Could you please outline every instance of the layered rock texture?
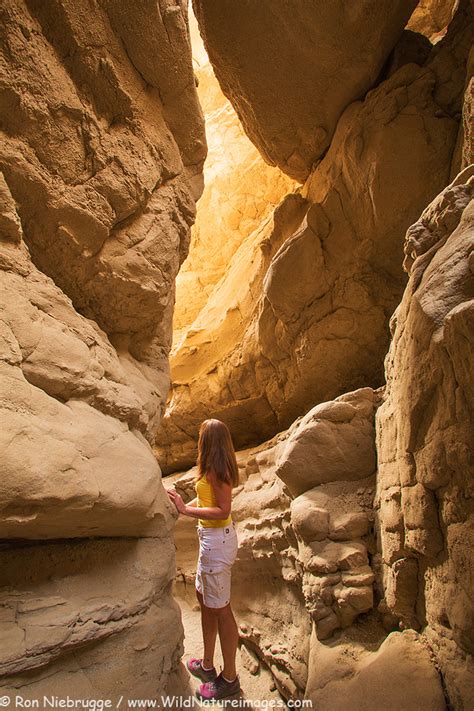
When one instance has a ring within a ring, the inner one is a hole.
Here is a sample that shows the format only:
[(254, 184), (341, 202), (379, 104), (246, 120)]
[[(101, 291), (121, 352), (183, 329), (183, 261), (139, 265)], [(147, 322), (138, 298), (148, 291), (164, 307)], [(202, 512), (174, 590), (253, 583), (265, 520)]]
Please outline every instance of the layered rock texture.
[[(233, 605), (240, 628), (240, 664), (266, 687), (269, 671), (282, 698), (311, 698), (314, 707), (337, 711), (349, 709), (470, 709), (474, 703), (472, 442), (473, 394), (472, 380), (474, 272), (473, 266), (472, 63), (472, 7), (467, 3), (420, 3), (402, 37), (392, 39), (376, 78), (337, 109), (335, 123), (326, 122), (327, 144), (317, 150), (306, 141), (300, 103), (289, 101), (285, 79), (298, 66), (302, 83), (292, 82), (291, 92), (305, 86), (306, 68), (298, 55), (317, 23), (308, 21), (289, 61), (285, 51), (306, 7), (292, 8), (292, 20), (286, 23), (283, 4), (224, 3), (225, 12), (206, 0), (195, 0), (196, 12), (215, 73), (250, 135), (265, 157), (304, 184), (283, 200), (259, 234), (247, 235), (192, 325), (176, 344), (171, 362), (174, 385), (158, 438), (158, 456), (166, 470), (185, 468), (194, 459), (197, 424), (207, 416), (219, 417), (230, 424), (237, 447), (241, 482), (234, 492), (233, 513), (239, 540), (239, 554), (233, 570)], [(177, 559), (176, 596), (192, 599), (197, 548), (193, 519), (180, 518), (176, 527)], [(270, 112), (269, 87), (261, 88), (269, 56), (282, 77), (282, 96), (289, 110)], [(265, 16), (273, 50), (259, 58), (253, 75), (244, 55), (244, 37), (250, 58)], [(166, 478), (186, 498), (193, 498), (194, 468)], [(319, 65), (314, 92), (332, 76)], [(279, 22), (283, 50), (271, 30)], [(285, 146), (289, 133), (297, 142)], [(301, 133), (288, 128), (294, 120)], [(325, 60), (310, 52), (313, 62)]]
[[(233, 509), (240, 549), (233, 570), (233, 606), (239, 625), (241, 666), (260, 681), (260, 695), (270, 697), (268, 670), (282, 698), (311, 699), (314, 706), (337, 710), (352, 708), (353, 703), (367, 710), (385, 706), (391, 710), (424, 708), (447, 709), (440, 670), (447, 661), (432, 644), (433, 629), (398, 631), (393, 618), (387, 620), (378, 525), (378, 510), (374, 507), (377, 485), (374, 415), (383, 395), (367, 387), (315, 407), (286, 430), (256, 448), (238, 452), (240, 484), (234, 491)], [(192, 600), (197, 549), (194, 520), (181, 517), (176, 527), (178, 573), (174, 588), (177, 599)], [(468, 657), (460, 655), (455, 643), (450, 645), (451, 667), (446, 673), (461, 677), (461, 691), (454, 687), (450, 696), (458, 709), (470, 698)], [(173, 485), (186, 500), (194, 497), (193, 484), (196, 470), (165, 478), (165, 486)]]
[(179, 686), (182, 633), (179, 611), (169, 592), (175, 569), (170, 505), (162, 487), (160, 471), (150, 445), (167, 395), (175, 276), (187, 253), (196, 200), (202, 191), (202, 166), (206, 151), (203, 120), (195, 89), (185, 3), (158, 2), (129, 8), (125, 3), (102, 3), (100, 7), (66, 0), (46, 3), (10, 0), (1, 7), (0, 215), (2, 422), (2, 471), (0, 494), (1, 569), (2, 687), (36, 699), (44, 692), (69, 693), (80, 698), (117, 697), (122, 693), (154, 697), (171, 683)]
[(472, 165), (462, 172), (422, 214), (419, 221), (408, 230), (405, 248), (410, 280), (402, 301), (393, 318), (393, 341), (387, 360), (388, 385), (385, 402), (378, 412), (378, 437), (379, 471), (377, 489), (377, 516), (381, 548), (381, 561), (385, 594), (381, 610), (407, 627), (423, 628), (439, 660), (449, 697), (458, 709), (474, 697), (473, 656), (474, 652), (473, 559), (474, 513), (472, 495), (473, 470), (472, 466), (473, 390), (472, 369), (474, 310), (474, 169)]
[(35, 700), (47, 694), (85, 699), (159, 699), (160, 695), (192, 693), (182, 664), (183, 630), (177, 598), (193, 599), (197, 544), (194, 519), (178, 519), (163, 487), (160, 467), (186, 499), (193, 498), (197, 433), (202, 419), (215, 416), (229, 423), (237, 449), (241, 481), (234, 493), (233, 510), (240, 546), (233, 573), (233, 601), (240, 632), (240, 659), (263, 696), (306, 699), (325, 711), (360, 709), (467, 711), (474, 706), (472, 421), (473, 279), (473, 4), (465, 0), (365, 0), (356, 3), (267, 0), (193, 0), (204, 44), (191, 44), (186, 0), (135, 3), (76, 0), (5, 0), (0, 10), (0, 163), (1, 395), (0, 562), (1, 694)]
[[(292, 427), (256, 448), (240, 452), (238, 456), (241, 484), (235, 491), (232, 516), (238, 523), (239, 555), (233, 571), (233, 606), (241, 622), (240, 635), (247, 651), (271, 669), (279, 689), (286, 697), (303, 694), (307, 681), (312, 619), (316, 621), (318, 636), (322, 639), (329, 638), (336, 629), (348, 627), (358, 614), (372, 609), (374, 575), (368, 564), (368, 551), (373, 549), (373, 501), (375, 480), (374, 413), (377, 399), (372, 390), (367, 388), (317, 406), (294, 423)], [(178, 575), (177, 595), (185, 595), (187, 585), (192, 586), (196, 551), (195, 532), (192, 520), (181, 518), (176, 527)], [(185, 475), (165, 478), (165, 486), (173, 483), (185, 498), (193, 498), (194, 469)], [(335, 448), (340, 452), (329, 473), (308, 464), (313, 459), (328, 463)], [(354, 467), (348, 472), (349, 460)], [(302, 470), (307, 476), (301, 479)]]
[(402, 267), (404, 234), (430, 200), (443, 189), (460, 166), (460, 123), (466, 79), (466, 64), (472, 39), (472, 19), (467, 7), (462, 6), (445, 37), (423, 58), (423, 66), (414, 63), (404, 39), (396, 50), (396, 62), (388, 61), (383, 80), (361, 100), (350, 104), (339, 119), (331, 145), (323, 159), (314, 167), (302, 188), (287, 196), (260, 229), (245, 237), (190, 328), (177, 340), (171, 361), (173, 389), (157, 440), (160, 461), (166, 472), (191, 465), (195, 459), (197, 431), (200, 421), (211, 414), (226, 421), (231, 426), (237, 447), (246, 447), (274, 435), (315, 404), (362, 386), (378, 387), (384, 382), (383, 361), (389, 343), (389, 319), (400, 300), (406, 280)]
[[(474, 394), (472, 380), (474, 270), (472, 262), (474, 231), (474, 165), (467, 168), (429, 205), (405, 236), (405, 264), (410, 276), (404, 296), (392, 319), (392, 343), (386, 361), (388, 385), (376, 392), (367, 387), (318, 405), (271, 440), (238, 455), (241, 483), (234, 493), (233, 517), (237, 524), (240, 551), (233, 571), (233, 605), (239, 622), (241, 664), (256, 676), (269, 669), (283, 698), (310, 698), (316, 706), (338, 711), (355, 705), (363, 709), (468, 709), (474, 699), (474, 666), (472, 636), (473, 590), (472, 426)], [(192, 595), (197, 550), (194, 526), (182, 518), (177, 525), (178, 573), (175, 588), (178, 596)], [(195, 471), (167, 478), (187, 498), (192, 498)]]

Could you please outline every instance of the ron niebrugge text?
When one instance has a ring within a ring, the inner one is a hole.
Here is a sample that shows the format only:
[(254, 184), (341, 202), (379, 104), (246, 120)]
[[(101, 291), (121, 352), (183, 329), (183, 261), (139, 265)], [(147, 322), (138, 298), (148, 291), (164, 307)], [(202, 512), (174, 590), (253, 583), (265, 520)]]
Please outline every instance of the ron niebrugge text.
[[(118, 700), (106, 699), (74, 699), (69, 697), (47, 696), (36, 699), (27, 698), (17, 695), (15, 697), (5, 696), (0, 697), (0, 707), (7, 708), (46, 709), (88, 709), (92, 711), (102, 711), (106, 709), (144, 708), (148, 709), (153, 708), (160, 709), (173, 708), (190, 708), (214, 705), (215, 700), (199, 701), (194, 697), (175, 696), (171, 695), (163, 696), (159, 699), (132, 699), (121, 696)], [(235, 708), (260, 708), (264, 709), (273, 708), (312, 708), (312, 701), (308, 699), (289, 699), (286, 703), (281, 699), (258, 699), (237, 698), (233, 699), (226, 699), (226, 705)]]

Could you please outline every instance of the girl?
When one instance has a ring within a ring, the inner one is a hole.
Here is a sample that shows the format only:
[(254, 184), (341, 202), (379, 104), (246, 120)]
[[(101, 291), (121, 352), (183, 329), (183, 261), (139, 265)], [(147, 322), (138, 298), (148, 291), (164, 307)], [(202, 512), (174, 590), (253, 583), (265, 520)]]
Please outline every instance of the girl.
[[(240, 692), (240, 682), (236, 673), (235, 660), (238, 638), (238, 629), (230, 604), (231, 582), (231, 568), (237, 555), (238, 541), (231, 513), (232, 488), (240, 482), (235, 453), (229, 429), (224, 423), (216, 419), (209, 419), (202, 422), (199, 433), (197, 466), (198, 472), (195, 486), (197, 497), (187, 504), (175, 490), (167, 490), (179, 513), (198, 519), (199, 554), (196, 576), (196, 594), (200, 605), (204, 650), (203, 658), (192, 658), (187, 663), (188, 671), (203, 681), (196, 695), (202, 699), (221, 699)], [(218, 676), (213, 661), (217, 631), (219, 635), (224, 665)]]

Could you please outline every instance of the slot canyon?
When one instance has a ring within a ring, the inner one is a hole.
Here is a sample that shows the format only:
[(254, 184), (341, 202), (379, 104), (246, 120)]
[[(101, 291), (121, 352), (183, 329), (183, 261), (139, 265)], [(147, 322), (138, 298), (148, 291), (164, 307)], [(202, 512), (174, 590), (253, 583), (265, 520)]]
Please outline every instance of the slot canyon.
[(474, 707), (474, 470), (472, 456), (474, 386), (472, 359), (474, 336), (474, 0), (191, 0), (56, 0), (4, 0), (0, 5), (0, 275), (1, 282), (0, 707), (47, 708), (45, 699), (110, 699), (112, 708), (129, 708), (131, 699), (149, 700), (144, 708), (162, 708), (165, 696), (179, 709), (195, 690), (184, 661), (201, 653), (200, 614), (194, 588), (198, 550), (195, 518), (179, 516), (166, 491), (174, 487), (187, 502), (194, 498), (199, 425), (207, 418), (218, 418), (230, 426), (241, 477), (231, 503), (240, 548), (232, 571), (232, 604), (239, 630), (237, 661), (244, 701), (325, 711), (471, 711)]

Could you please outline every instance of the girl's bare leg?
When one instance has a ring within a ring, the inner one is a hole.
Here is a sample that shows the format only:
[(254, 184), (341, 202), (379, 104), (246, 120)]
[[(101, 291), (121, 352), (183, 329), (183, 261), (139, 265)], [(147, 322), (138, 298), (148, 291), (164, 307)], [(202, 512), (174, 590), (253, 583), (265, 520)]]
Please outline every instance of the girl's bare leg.
[(201, 621), (204, 650), (202, 663), (207, 670), (214, 666), (214, 656), (215, 646), (218, 628), (218, 620), (215, 609), (207, 607), (203, 602), (203, 597), (201, 593), (196, 590), (196, 594), (201, 608)]
[(228, 680), (233, 680), (236, 676), (236, 665), (235, 660), (239, 637), (237, 624), (232, 611), (230, 603), (222, 608), (218, 608), (218, 617), (217, 619), (220, 642), (224, 663), (222, 674)]

